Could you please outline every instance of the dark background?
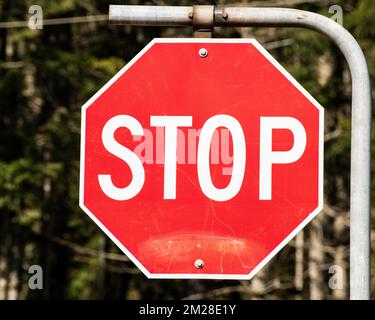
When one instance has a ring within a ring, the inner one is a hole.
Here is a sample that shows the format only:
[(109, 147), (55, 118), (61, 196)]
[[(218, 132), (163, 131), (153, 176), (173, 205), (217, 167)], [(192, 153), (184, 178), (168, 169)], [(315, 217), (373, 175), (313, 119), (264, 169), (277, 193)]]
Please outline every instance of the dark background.
[[(348, 67), (338, 49), (322, 36), (307, 30), (264, 28), (216, 28), (214, 37), (255, 37), (325, 108), (325, 207), (323, 212), (293, 240), (251, 281), (165, 280), (149, 280), (123, 255), (78, 206), (80, 122), (80, 107), (154, 37), (192, 37), (192, 28), (150, 28), (109, 25), (106, 20), (79, 24), (47, 25), (41, 31), (2, 22), (29, 20), (28, 10), (31, 5), (41, 5), (45, 19), (107, 14), (109, 2), (96, 0), (24, 0), (0, 1), (0, 299), (227, 299), (348, 299), (350, 131), (351, 82)], [(328, 9), (334, 4), (342, 6), (344, 25), (358, 40), (366, 55), (373, 83), (375, 72), (375, 2), (371, 0), (354, 1), (296, 0), (266, 0), (262, 1), (217, 1), (218, 4), (236, 4), (260, 6), (293, 7), (332, 16)], [(43, 290), (30, 290), (28, 268), (35, 263), (43, 268)], [(210, 1), (135, 1), (111, 1), (112, 4), (149, 4), (188, 5)], [(340, 283), (332, 286), (335, 279)]]

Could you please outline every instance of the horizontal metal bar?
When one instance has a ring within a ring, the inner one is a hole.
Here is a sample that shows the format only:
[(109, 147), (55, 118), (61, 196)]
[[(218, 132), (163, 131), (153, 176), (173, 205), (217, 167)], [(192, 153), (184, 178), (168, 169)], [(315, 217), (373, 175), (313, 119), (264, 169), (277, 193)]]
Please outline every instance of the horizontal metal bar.
[(110, 5), (109, 10), (109, 21), (114, 24), (127, 24), (143, 26), (181, 26), (192, 25), (193, 21), (193, 7), (189, 6), (147, 6), (125, 5)]

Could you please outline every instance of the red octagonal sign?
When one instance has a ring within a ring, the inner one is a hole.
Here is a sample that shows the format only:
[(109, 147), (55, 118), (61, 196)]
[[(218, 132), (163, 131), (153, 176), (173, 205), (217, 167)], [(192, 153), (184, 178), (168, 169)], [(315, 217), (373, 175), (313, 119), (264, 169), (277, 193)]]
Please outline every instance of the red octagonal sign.
[(249, 279), (322, 209), (323, 193), (323, 108), (254, 40), (238, 40), (156, 39), (151, 42), (89, 101), (82, 107), (80, 206), (138, 267), (150, 278), (206, 278)]

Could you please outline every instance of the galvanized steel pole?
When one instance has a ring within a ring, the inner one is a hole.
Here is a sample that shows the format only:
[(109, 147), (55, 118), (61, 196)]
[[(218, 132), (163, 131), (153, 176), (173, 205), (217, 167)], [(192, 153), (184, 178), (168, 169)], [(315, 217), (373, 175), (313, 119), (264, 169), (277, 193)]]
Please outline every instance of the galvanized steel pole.
[(310, 12), (292, 9), (272, 8), (201, 6), (136, 6), (110, 5), (109, 20), (114, 23), (121, 24), (164, 26), (189, 26), (202, 27), (198, 24), (213, 21), (213, 26), (230, 26), (247, 27), (252, 26), (275, 27), (296, 27), (314, 30), (326, 36), (338, 46), (348, 62), (352, 80), (352, 123), (351, 146), (351, 179), (350, 222), (350, 298), (356, 300), (361, 299), (366, 300), (370, 298), (370, 165), (371, 157), (370, 153), (371, 135), (371, 94), (369, 74), (365, 57), (359, 45), (350, 33), (340, 25), (327, 17)]

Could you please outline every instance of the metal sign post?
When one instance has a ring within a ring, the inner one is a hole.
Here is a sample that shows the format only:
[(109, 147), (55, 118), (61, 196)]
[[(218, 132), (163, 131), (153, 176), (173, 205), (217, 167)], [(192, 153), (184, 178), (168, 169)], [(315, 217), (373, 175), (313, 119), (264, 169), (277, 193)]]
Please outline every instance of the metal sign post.
[(352, 123), (351, 146), (351, 180), (350, 221), (350, 298), (356, 300), (370, 298), (370, 155), (371, 129), (371, 93), (369, 75), (366, 61), (363, 53), (359, 45), (350, 33), (340, 25), (325, 16), (301, 10), (278, 8), (233, 7), (211, 6), (139, 6), (111, 5), (109, 11), (109, 20), (116, 24), (127, 24), (143, 26), (192, 26), (197, 29), (210, 29), (215, 26), (227, 26), (248, 27), (252, 26), (275, 27), (297, 27), (311, 29), (325, 35), (338, 46), (348, 62), (352, 79)]

